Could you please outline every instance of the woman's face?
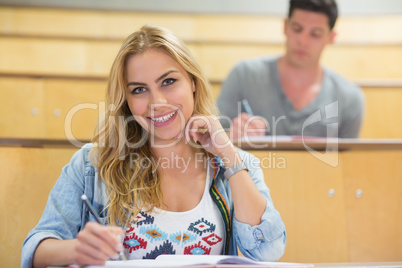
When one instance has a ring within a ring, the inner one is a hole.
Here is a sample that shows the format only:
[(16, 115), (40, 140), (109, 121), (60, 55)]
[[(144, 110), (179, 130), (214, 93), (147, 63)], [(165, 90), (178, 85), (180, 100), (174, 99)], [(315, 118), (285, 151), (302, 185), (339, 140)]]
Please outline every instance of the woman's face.
[(127, 101), (131, 112), (139, 124), (150, 133), (156, 144), (165, 144), (170, 142), (176, 138), (184, 128), (186, 123), (193, 113), (194, 107), (194, 101), (193, 94), (195, 91), (195, 87), (187, 72), (174, 60), (164, 52), (158, 49), (150, 49), (142, 53), (134, 55), (129, 58), (127, 64)]

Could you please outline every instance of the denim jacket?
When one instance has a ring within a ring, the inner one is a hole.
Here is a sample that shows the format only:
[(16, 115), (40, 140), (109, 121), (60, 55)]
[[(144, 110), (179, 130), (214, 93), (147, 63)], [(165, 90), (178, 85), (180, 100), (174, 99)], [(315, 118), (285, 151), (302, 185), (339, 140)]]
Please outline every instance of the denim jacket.
[[(105, 186), (98, 177), (98, 173), (89, 160), (88, 155), (92, 145), (87, 144), (74, 154), (69, 164), (64, 167), (58, 180), (49, 195), (45, 209), (39, 222), (29, 233), (23, 244), (21, 259), (21, 267), (25, 268), (32, 267), (33, 255), (39, 243), (46, 238), (52, 238), (65, 240), (76, 238), (79, 231), (83, 229), (86, 222), (95, 220), (83, 205), (80, 196), (85, 193), (105, 224), (106, 222), (106, 215), (103, 208), (106, 200)], [(228, 180), (224, 176), (225, 168), (221, 159), (215, 156), (216, 173), (214, 171), (214, 179), (211, 183), (210, 193), (222, 215), (226, 230), (224, 253), (228, 255), (237, 255), (237, 246), (241, 252), (245, 256), (258, 261), (276, 261), (283, 255), (286, 245), (286, 233), (284, 224), (278, 212), (274, 207), (271, 199), (269, 190), (264, 181), (263, 173), (259, 165), (259, 159), (244, 151), (239, 150), (240, 156), (249, 168), (249, 173), (256, 185), (267, 201), (266, 208), (259, 225), (253, 226), (237, 221), (234, 214), (233, 202)]]

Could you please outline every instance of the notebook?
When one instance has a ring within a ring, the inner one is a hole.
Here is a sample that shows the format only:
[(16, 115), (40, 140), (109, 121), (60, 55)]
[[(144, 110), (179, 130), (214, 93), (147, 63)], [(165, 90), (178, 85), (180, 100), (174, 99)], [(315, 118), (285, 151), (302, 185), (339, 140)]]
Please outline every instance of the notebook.
[(114, 268), (119, 268), (123, 267), (130, 268), (141, 268), (178, 267), (252, 267), (279, 268), (289, 267), (294, 268), (314, 268), (314, 264), (312, 264), (281, 262), (257, 262), (245, 257), (239, 256), (215, 255), (160, 255), (154, 260), (143, 259), (123, 261), (108, 261), (105, 266), (87, 266), (87, 268), (99, 268), (103, 267)]

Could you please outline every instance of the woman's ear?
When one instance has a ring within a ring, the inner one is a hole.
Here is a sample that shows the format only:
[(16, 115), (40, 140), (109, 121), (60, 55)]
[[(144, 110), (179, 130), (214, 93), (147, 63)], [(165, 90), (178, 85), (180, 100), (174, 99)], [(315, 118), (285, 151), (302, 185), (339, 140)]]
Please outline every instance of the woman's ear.
[(192, 80), (192, 82), (193, 90), (191, 91), (195, 92), (196, 91), (195, 84), (194, 80)]

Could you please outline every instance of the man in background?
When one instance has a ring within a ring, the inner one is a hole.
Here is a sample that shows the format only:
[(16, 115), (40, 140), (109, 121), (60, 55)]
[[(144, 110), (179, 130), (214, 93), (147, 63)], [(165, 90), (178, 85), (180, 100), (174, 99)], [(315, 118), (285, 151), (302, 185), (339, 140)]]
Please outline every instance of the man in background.
[[(288, 16), (284, 23), (284, 32), (286, 39), (286, 53), (279, 57), (262, 57), (243, 60), (236, 65), (224, 82), (217, 102), (221, 115), (221, 123), (226, 129), (230, 129), (231, 139), (237, 139), (243, 136), (268, 135), (312, 136), (321, 137), (358, 138), (364, 112), (364, 95), (360, 88), (333, 71), (320, 65), (320, 58), (323, 51), (326, 46), (333, 43), (336, 34), (333, 29), (338, 15), (338, 9), (335, 0), (290, 0)], [(243, 100), (247, 100), (251, 108), (244, 110), (241, 104)], [(347, 65), (347, 58), (343, 60)]]

